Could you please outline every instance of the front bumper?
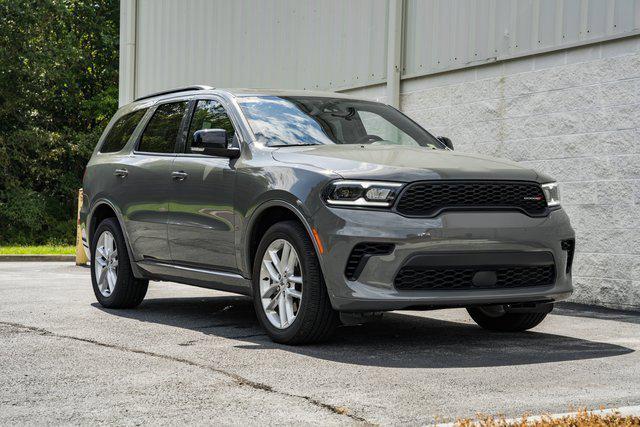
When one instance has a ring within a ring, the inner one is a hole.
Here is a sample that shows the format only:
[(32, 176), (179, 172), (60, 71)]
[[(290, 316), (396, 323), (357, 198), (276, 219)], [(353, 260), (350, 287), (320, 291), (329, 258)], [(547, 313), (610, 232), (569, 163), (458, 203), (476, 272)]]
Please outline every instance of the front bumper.
[[(435, 218), (407, 218), (392, 212), (321, 207), (314, 216), (313, 223), (326, 249), (320, 260), (333, 308), (345, 312), (394, 310), (412, 308), (431, 308), (531, 302), (548, 302), (566, 299), (572, 292), (571, 274), (566, 269), (568, 254), (561, 247), (561, 241), (575, 237), (566, 213), (562, 209), (553, 211), (545, 218), (533, 218), (518, 212), (446, 212)], [(515, 288), (448, 290), (399, 290), (394, 287), (394, 280), (401, 267), (417, 256), (450, 253), (475, 254), (496, 252), (525, 253), (542, 252), (551, 253), (555, 262), (556, 276), (553, 285)], [(379, 242), (395, 244), (393, 253), (371, 257), (354, 281), (345, 277), (345, 267), (354, 245), (363, 242)]]

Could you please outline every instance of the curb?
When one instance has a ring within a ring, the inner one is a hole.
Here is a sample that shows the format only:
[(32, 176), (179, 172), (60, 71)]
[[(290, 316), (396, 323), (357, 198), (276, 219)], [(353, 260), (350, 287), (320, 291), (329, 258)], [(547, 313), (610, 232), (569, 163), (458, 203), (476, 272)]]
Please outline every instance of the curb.
[(0, 255), (0, 262), (67, 262), (75, 262), (75, 255), (70, 254), (66, 255), (57, 255), (53, 254), (49, 255), (45, 254), (11, 254), (7, 255)]

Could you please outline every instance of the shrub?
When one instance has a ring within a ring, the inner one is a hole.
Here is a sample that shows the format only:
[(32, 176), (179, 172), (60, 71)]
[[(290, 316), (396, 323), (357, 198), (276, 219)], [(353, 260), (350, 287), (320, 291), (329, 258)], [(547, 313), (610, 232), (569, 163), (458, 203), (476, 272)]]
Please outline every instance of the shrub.
[(117, 84), (119, 16), (118, 0), (15, 0), (0, 2), (0, 244), (74, 243), (76, 196), (86, 164), (104, 126), (117, 107)]
[(0, 223), (4, 225), (0, 231), (0, 244), (44, 244), (53, 243), (70, 244), (74, 242), (77, 191), (80, 187), (84, 168), (99, 137), (101, 130), (97, 127), (94, 131), (83, 133), (70, 132), (63, 134), (39, 129), (21, 130), (10, 133), (4, 140), (0, 140), (0, 172)]

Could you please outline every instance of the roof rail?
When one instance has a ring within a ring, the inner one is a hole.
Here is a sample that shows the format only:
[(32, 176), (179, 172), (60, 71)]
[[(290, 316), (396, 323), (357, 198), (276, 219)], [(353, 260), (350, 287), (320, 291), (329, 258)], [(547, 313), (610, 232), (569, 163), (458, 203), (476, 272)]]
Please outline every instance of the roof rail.
[(150, 94), (137, 98), (133, 101), (137, 101), (154, 97), (158, 96), (187, 91), (204, 90), (211, 90), (215, 88), (205, 85), (193, 85), (191, 86), (181, 87), (158, 92)]

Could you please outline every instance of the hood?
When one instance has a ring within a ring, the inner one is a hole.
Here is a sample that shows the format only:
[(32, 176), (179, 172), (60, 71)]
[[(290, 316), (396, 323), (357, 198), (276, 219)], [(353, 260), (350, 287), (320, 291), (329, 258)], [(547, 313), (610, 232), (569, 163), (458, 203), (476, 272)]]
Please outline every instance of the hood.
[(547, 177), (542, 176), (530, 169), (521, 166), (516, 163), (484, 156), (468, 154), (446, 150), (433, 150), (429, 148), (385, 145), (335, 145), (289, 147), (279, 148), (273, 152), (274, 159), (281, 162), (296, 164), (303, 164), (331, 171), (347, 179), (370, 179), (403, 181), (449, 179), (512, 180), (539, 181), (548, 181)]

